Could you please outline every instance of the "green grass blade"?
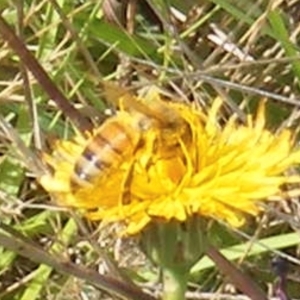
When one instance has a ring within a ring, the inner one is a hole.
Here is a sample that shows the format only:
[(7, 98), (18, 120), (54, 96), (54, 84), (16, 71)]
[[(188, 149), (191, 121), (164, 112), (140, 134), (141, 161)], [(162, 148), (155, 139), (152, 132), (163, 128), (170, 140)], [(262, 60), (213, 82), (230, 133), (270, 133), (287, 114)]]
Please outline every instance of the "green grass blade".
[[(40, 294), (43, 288), (48, 281), (49, 277), (53, 270), (50, 266), (44, 265), (40, 265), (34, 272), (34, 277), (23, 294), (20, 300), (29, 300), (40, 299), (41, 294)], [(77, 227), (73, 219), (70, 219), (63, 229), (61, 233), (57, 237), (59, 242), (54, 243), (50, 250), (54, 253), (61, 253), (63, 247), (69, 243), (76, 233)]]
[[(274, 10), (269, 13), (268, 18), (272, 28), (274, 36), (281, 45), (284, 50), (287, 57), (294, 58), (298, 55), (299, 55), (299, 47), (291, 42), (288, 30), (286, 27), (284, 20), (283, 14), (279, 11), (278, 10)], [(300, 80), (300, 64), (299, 60), (291, 59), (291, 62), (295, 76)]]
[[(298, 233), (288, 233), (286, 234), (278, 235), (259, 240), (259, 241), (252, 244), (249, 253), (248, 251), (249, 247), (249, 243), (240, 244), (221, 250), (222, 254), (229, 260), (234, 260), (238, 259), (242, 257), (247, 253), (247, 257), (255, 255), (259, 255), (274, 250), (278, 250), (289, 247), (293, 246), (298, 245), (300, 240)], [(207, 257), (202, 258), (191, 270), (191, 274), (194, 274), (205, 269), (210, 268), (214, 266), (214, 263)]]

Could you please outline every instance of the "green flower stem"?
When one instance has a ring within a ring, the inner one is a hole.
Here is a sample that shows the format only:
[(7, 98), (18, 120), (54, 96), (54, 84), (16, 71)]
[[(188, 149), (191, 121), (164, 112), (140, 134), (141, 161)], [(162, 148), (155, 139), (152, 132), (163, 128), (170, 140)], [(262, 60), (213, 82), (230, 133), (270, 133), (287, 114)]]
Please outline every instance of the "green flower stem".
[(144, 230), (141, 239), (141, 245), (144, 252), (159, 269), (162, 270), (163, 292), (162, 300), (184, 300), (187, 287), (189, 272), (192, 266), (205, 254), (207, 242), (206, 241), (206, 220), (193, 215), (184, 222), (180, 222), (176, 220), (171, 220), (168, 222), (154, 222)]
[(184, 300), (185, 298), (185, 293), (187, 288), (188, 274), (188, 270), (183, 270), (182, 268), (178, 269), (174, 269), (164, 268), (162, 269), (163, 289), (163, 295), (162, 299), (165, 300)]

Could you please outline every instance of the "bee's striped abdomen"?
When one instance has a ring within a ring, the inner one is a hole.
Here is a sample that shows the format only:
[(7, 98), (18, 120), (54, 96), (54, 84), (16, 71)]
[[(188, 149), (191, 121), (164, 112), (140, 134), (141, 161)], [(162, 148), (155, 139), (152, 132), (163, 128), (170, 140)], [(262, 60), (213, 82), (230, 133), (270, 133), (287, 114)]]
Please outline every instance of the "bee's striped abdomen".
[(112, 119), (107, 121), (100, 127), (98, 131), (88, 144), (75, 164), (70, 184), (73, 189), (82, 187), (91, 186), (95, 180), (107, 172), (113, 167), (117, 167), (128, 155), (134, 151), (134, 149), (138, 142), (139, 136), (132, 127), (127, 124), (123, 124), (116, 119)]

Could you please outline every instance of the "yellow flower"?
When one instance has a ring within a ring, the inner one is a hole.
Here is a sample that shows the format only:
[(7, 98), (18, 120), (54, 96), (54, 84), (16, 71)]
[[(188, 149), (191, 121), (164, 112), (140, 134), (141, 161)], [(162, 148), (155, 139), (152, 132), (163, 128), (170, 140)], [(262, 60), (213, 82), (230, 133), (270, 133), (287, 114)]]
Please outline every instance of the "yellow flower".
[[(92, 220), (119, 221), (125, 222), (127, 234), (136, 234), (151, 222), (175, 220), (184, 221), (195, 215), (223, 220), (236, 227), (242, 225), (245, 220), (245, 214), (257, 215), (261, 209), (259, 203), (269, 197), (280, 194), (282, 184), (300, 182), (300, 176), (283, 175), (288, 168), (300, 161), (300, 151), (293, 150), (294, 142), (291, 131), (286, 130), (276, 135), (265, 128), (265, 104), (261, 102), (256, 117), (249, 115), (245, 125), (239, 124), (233, 115), (222, 128), (218, 122), (218, 113), (223, 101), (216, 99), (207, 115), (191, 106), (172, 102), (163, 102), (157, 94), (150, 94), (139, 102), (149, 109), (149, 117), (146, 111), (140, 112), (125, 106), (113, 119), (128, 131), (135, 132), (138, 143), (133, 145), (132, 151), (117, 147), (117, 152), (124, 150), (130, 153), (92, 178), (89, 184), (74, 187), (72, 180), (75, 166), (85, 149), (103, 130), (103, 125), (91, 132), (88, 137), (77, 135), (73, 141), (59, 141), (53, 154), (46, 156), (46, 161), (53, 169), (53, 173), (42, 177), (39, 182), (54, 196), (57, 202), (62, 205), (83, 209)], [(150, 111), (167, 116), (165, 120), (161, 120), (150, 113)], [(118, 137), (112, 136), (108, 146), (113, 147)], [(120, 103), (124, 100), (121, 96)]]

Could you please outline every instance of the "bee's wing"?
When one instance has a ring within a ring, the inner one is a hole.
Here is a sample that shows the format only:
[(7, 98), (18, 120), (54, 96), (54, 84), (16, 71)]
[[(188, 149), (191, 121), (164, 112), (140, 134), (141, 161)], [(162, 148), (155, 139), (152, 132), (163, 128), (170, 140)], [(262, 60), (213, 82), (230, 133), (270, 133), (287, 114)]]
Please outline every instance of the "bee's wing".
[(146, 99), (144, 101), (135, 96), (130, 90), (123, 87), (117, 86), (117, 84), (112, 82), (104, 82), (103, 85), (104, 94), (107, 100), (115, 106), (122, 110), (132, 112), (132, 111), (140, 113), (156, 121), (161, 125), (166, 127), (170, 124), (176, 123), (180, 123), (181, 119), (176, 111), (166, 102), (162, 100), (159, 93), (157, 89), (151, 88), (147, 91), (142, 99)]

